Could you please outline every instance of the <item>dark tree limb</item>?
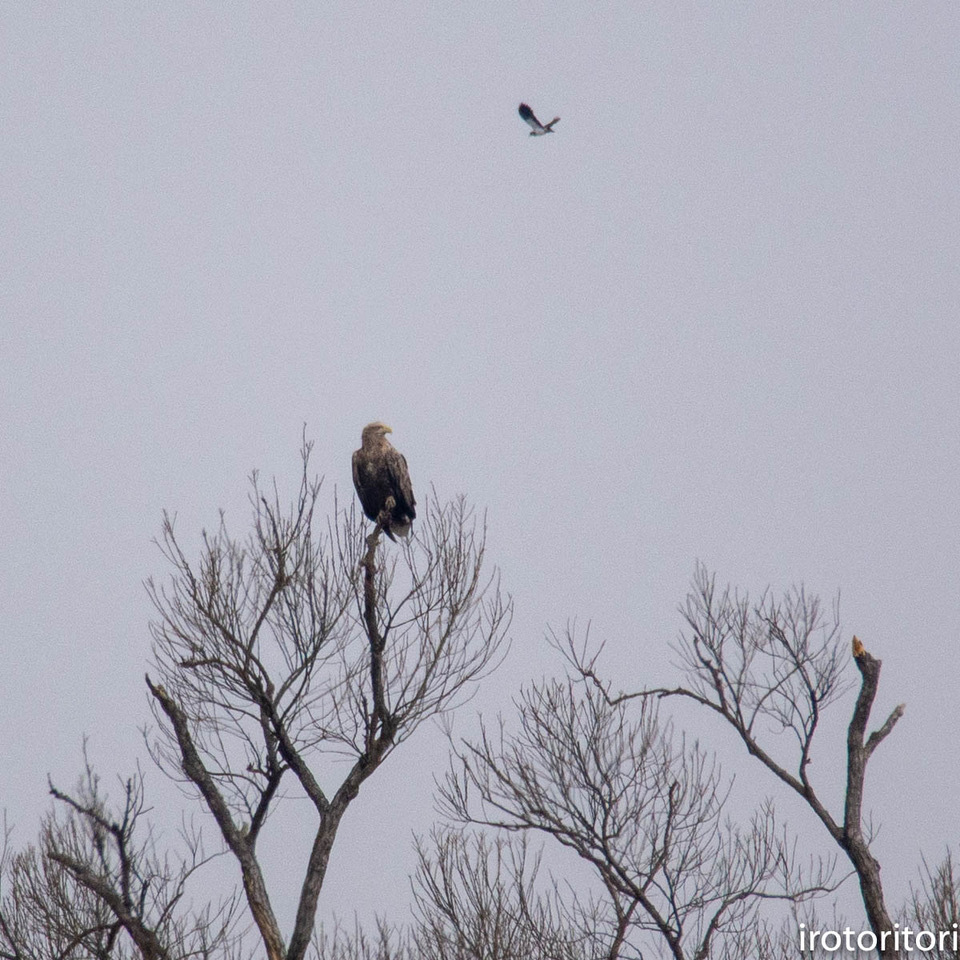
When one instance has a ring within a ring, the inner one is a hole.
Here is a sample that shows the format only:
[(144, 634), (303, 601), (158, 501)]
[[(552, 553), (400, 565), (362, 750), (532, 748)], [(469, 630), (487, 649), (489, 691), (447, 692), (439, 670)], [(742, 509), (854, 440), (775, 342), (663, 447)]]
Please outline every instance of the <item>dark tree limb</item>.
[(144, 960), (170, 960), (170, 955), (154, 931), (145, 925), (136, 915), (120, 892), (104, 878), (94, 873), (87, 864), (61, 853), (53, 851), (49, 855), (50, 859), (64, 867), (75, 878), (77, 882), (92, 892), (110, 908), (138, 948)]
[(284, 960), (285, 950), (282, 936), (269, 897), (261, 870), (249, 839), (234, 822), (228, 807), (212, 776), (205, 766), (194, 744), (188, 719), (180, 707), (160, 684), (154, 685), (146, 675), (146, 683), (151, 694), (169, 719), (181, 751), (183, 772), (196, 785), (215, 820), (225, 841), (240, 864), (242, 878), (248, 904), (263, 941), (269, 960)]
[(368, 749), (372, 748), (378, 737), (392, 739), (396, 723), (389, 710), (385, 696), (384, 669), (384, 654), (386, 639), (378, 622), (376, 553), (381, 533), (384, 528), (382, 517), (372, 533), (366, 538), (367, 549), (362, 562), (364, 578), (363, 603), (363, 616), (370, 652), (370, 680), (372, 703), (372, 723), (367, 727)]
[[(848, 757), (842, 846), (847, 853), (856, 871), (868, 919), (875, 934), (880, 938), (883, 932), (889, 932), (891, 941), (894, 925), (885, 903), (880, 874), (880, 864), (872, 855), (862, 829), (862, 809), (866, 768), (873, 751), (891, 731), (904, 712), (906, 706), (901, 704), (896, 707), (881, 727), (865, 740), (866, 727), (878, 688), (882, 662), (863, 650), (862, 645), (854, 659), (862, 678), (861, 686), (848, 731), (847, 740)], [(882, 958), (893, 960), (899, 955), (891, 948), (879, 951)]]
[[(647, 689), (614, 695), (595, 670), (596, 655), (591, 658), (569, 633), (565, 641), (553, 640), (574, 670), (613, 706), (629, 701), (678, 697), (689, 699), (723, 718), (734, 730), (750, 754), (805, 801), (852, 864), (859, 881), (867, 917), (880, 942), (882, 933), (894, 929), (884, 901), (879, 864), (871, 854), (861, 824), (866, 768), (873, 751), (890, 734), (905, 710), (902, 704), (894, 709), (884, 723), (867, 737), (866, 728), (879, 683), (881, 662), (872, 657), (854, 636), (853, 657), (861, 676), (860, 689), (848, 728), (847, 745), (847, 780), (842, 823), (834, 816), (820, 798), (809, 777), (813, 743), (823, 709), (839, 695), (844, 658), (836, 615), (833, 626), (823, 621), (818, 601), (799, 588), (776, 602), (767, 593), (753, 606), (728, 590), (718, 595), (714, 580), (699, 567), (684, 612), (691, 635), (682, 637), (678, 648), (691, 681), (689, 686)], [(759, 740), (755, 720), (762, 717), (795, 736), (800, 749), (793, 771)], [(896, 954), (880, 951), (885, 960)]]
[[(306, 444), (299, 494), (288, 511), (276, 495), (264, 496), (255, 475), (250, 501), (254, 514), (252, 532), (242, 539), (229, 535), (224, 518), (215, 534), (204, 534), (200, 563), (192, 564), (177, 541), (170, 517), (165, 520), (161, 548), (174, 569), (168, 582), (147, 584), (160, 618), (152, 624), (158, 683), (147, 679), (160, 727), (152, 753), (167, 774), (195, 785), (241, 869), (245, 893), (270, 959), (301, 960), (309, 949), (318, 902), (340, 823), (350, 804), (391, 751), (426, 719), (441, 714), (496, 661), (512, 611), (499, 597), (497, 579), (482, 583), (483, 539), (462, 499), (427, 510), (419, 536), (398, 555), (377, 553), (388, 522), (384, 517), (365, 540), (364, 522), (354, 510), (338, 510), (324, 537), (314, 526), (314, 508), (321, 485), (308, 477)], [(286, 947), (270, 906), (257, 856), (257, 840), (273, 807), (283, 800), (280, 784), (289, 771), (311, 802), (316, 821), (293, 924)], [(327, 762), (337, 760), (333, 784)]]

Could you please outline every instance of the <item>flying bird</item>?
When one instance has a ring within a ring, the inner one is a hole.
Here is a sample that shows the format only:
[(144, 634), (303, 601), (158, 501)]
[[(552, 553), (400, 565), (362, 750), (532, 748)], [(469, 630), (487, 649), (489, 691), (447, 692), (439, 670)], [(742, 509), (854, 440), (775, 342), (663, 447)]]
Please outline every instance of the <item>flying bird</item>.
[(554, 132), (552, 128), (561, 118), (556, 117), (545, 125), (541, 124), (534, 114), (531, 108), (525, 103), (520, 103), (518, 110), (520, 117), (532, 128), (529, 136), (540, 136)]
[(371, 520), (382, 523), (383, 530), (391, 540), (396, 540), (395, 534), (406, 539), (416, 515), (414, 496), (405, 457), (385, 438), (392, 428), (381, 422), (373, 422), (363, 428), (360, 448), (353, 453), (352, 460), (353, 481), (365, 515)]

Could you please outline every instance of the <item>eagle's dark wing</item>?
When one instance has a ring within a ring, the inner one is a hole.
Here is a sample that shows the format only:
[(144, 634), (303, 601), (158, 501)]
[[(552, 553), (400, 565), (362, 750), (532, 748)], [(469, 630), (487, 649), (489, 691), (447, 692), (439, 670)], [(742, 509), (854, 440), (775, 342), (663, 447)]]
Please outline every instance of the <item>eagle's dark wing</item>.
[(365, 480), (361, 466), (363, 458), (363, 450), (356, 450), (352, 458), (352, 471), (354, 486), (364, 512), (369, 519), (376, 520), (382, 506), (380, 491), (372, 484)]
[(530, 107), (526, 103), (521, 103), (518, 108), (518, 112), (521, 118), (530, 125), (533, 130), (538, 131), (542, 130), (543, 126), (536, 117)]
[(392, 447), (388, 452), (386, 459), (386, 465), (396, 506), (393, 512), (394, 520), (403, 524), (407, 524), (416, 517), (415, 505), (416, 503), (405, 457)]

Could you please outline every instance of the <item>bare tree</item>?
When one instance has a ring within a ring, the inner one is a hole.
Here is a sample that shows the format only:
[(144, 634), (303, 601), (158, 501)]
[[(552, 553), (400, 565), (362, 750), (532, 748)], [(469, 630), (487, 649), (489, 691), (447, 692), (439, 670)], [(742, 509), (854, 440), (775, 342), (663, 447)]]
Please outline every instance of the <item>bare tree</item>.
[[(245, 898), (269, 960), (301, 960), (310, 944), (318, 899), (339, 825), (351, 802), (388, 755), (427, 719), (449, 711), (471, 694), (474, 683), (496, 664), (512, 609), (500, 594), (497, 578), (483, 575), (484, 537), (462, 499), (443, 506), (432, 501), (411, 543), (384, 556), (379, 523), (367, 538), (354, 510), (341, 510), (324, 534), (313, 517), (320, 485), (308, 475), (309, 447), (304, 448), (301, 487), (292, 507), (284, 510), (275, 489), (268, 495), (252, 477), (253, 532), (241, 540), (229, 534), (223, 518), (215, 534), (204, 534), (200, 563), (192, 563), (178, 541), (171, 517), (165, 519), (161, 546), (174, 571), (168, 581), (147, 583), (159, 617), (153, 628), (156, 674), (146, 679), (161, 729), (151, 751), (161, 768), (197, 791), (239, 867)], [(287, 779), (292, 779), (310, 802), (315, 820), (314, 840), (307, 859), (294, 925), (287, 942), (276, 918), (259, 860), (258, 841)]]
[[(226, 852), (238, 864), (243, 896), (196, 912), (185, 903), (186, 886), (204, 860), (199, 835), (187, 832), (187, 859), (162, 858), (147, 823), (142, 776), (125, 781), (123, 802), (113, 814), (91, 767), (73, 794), (50, 788), (57, 805), (45, 822), (40, 846), (0, 860), (0, 958), (138, 956), (151, 960), (234, 955), (246, 947), (232, 925), (238, 903), (245, 904), (269, 960), (301, 960), (312, 942), (318, 900), (339, 826), (352, 801), (383, 761), (425, 721), (453, 709), (471, 695), (477, 681), (500, 662), (512, 606), (500, 593), (497, 576), (484, 573), (485, 533), (462, 499), (439, 505), (435, 495), (408, 544), (383, 547), (379, 522), (368, 535), (355, 509), (339, 510), (323, 525), (314, 515), (321, 484), (309, 474), (309, 445), (303, 445), (300, 489), (289, 508), (252, 477), (253, 530), (239, 539), (228, 531), (222, 514), (216, 533), (203, 535), (199, 561), (192, 561), (176, 535), (172, 518), (165, 515), (160, 546), (172, 569), (169, 578), (146, 584), (159, 616), (152, 625), (154, 667), (146, 681), (159, 730), (148, 742), (152, 758), (211, 814)], [(283, 937), (259, 859), (269, 816), (291, 790), (308, 798), (314, 828), (289, 941)]]
[(373, 933), (368, 933), (359, 923), (355, 923), (353, 929), (349, 930), (339, 923), (335, 923), (331, 930), (322, 928), (315, 932), (313, 938), (314, 955), (319, 960), (419, 960), (419, 955), (415, 952), (409, 933), (396, 930), (381, 918), (377, 918)]
[[(172, 568), (169, 578), (146, 585), (158, 613), (152, 626), (154, 663), (147, 684), (158, 730), (147, 740), (152, 757), (213, 820), (226, 857), (237, 864), (241, 888), (233, 897), (193, 905), (192, 883), (207, 859), (197, 831), (184, 830), (182, 855), (162, 854), (148, 823), (141, 775), (123, 781), (122, 801), (112, 807), (91, 767), (72, 794), (50, 787), (54, 802), (37, 846), (0, 855), (0, 960), (237, 958), (253, 952), (273, 960), (302, 960), (310, 949), (319, 960), (620, 960), (657, 954), (680, 960), (785, 960), (796, 953), (797, 920), (811, 899), (834, 890), (835, 859), (801, 860), (769, 801), (737, 821), (732, 816), (731, 787), (714, 758), (660, 715), (665, 703), (680, 697), (722, 716), (755, 758), (810, 806), (857, 875), (872, 928), (878, 936), (892, 927), (862, 811), (867, 762), (904, 713), (901, 705), (869, 736), (867, 729), (882, 666), (855, 638), (853, 657), (862, 678), (847, 731), (847, 780), (842, 815), (832, 813), (809, 778), (815, 739), (824, 711), (848, 689), (839, 628), (802, 589), (755, 602), (717, 587), (698, 567), (678, 647), (687, 685), (616, 692), (597, 668), (599, 654), (572, 633), (551, 639), (567, 660), (567, 677), (533, 683), (518, 696), (516, 722), (482, 723), (477, 739), (457, 744), (438, 801), (451, 826), (418, 843), (412, 920), (401, 927), (379, 920), (373, 932), (313, 929), (318, 902), (340, 823), (365, 783), (425, 720), (452, 712), (499, 661), (512, 612), (495, 576), (486, 575), (484, 532), (462, 500), (428, 506), (411, 542), (385, 545), (378, 522), (369, 535), (355, 509), (337, 509), (329, 522), (314, 517), (321, 485), (309, 475), (309, 446), (303, 448), (301, 482), (290, 506), (252, 477), (252, 529), (237, 539), (222, 520), (193, 561), (166, 516), (160, 545)], [(261, 863), (272, 812), (291, 794), (304, 797), (313, 832), (289, 936), (280, 928)], [(919, 925), (948, 929), (957, 921), (957, 885), (950, 858), (926, 874), (907, 909)], [(577, 856), (591, 879), (581, 886), (544, 872), (532, 836), (559, 857)], [(793, 910), (795, 923), (782, 925), (783, 912), (763, 909), (772, 900)], [(493, 836), (463, 832), (464, 825), (495, 832)]]
[(415, 918), (412, 934), (415, 955), (423, 960), (589, 960), (596, 956), (604, 925), (575, 898), (575, 917), (565, 904), (555, 880), (539, 890), (540, 857), (531, 853), (526, 836), (516, 839), (501, 835), (489, 838), (480, 833), (469, 835), (459, 830), (435, 829), (428, 841), (417, 841), (418, 865), (413, 881)]
[(90, 764), (73, 795), (49, 788), (58, 805), (43, 820), (39, 847), (32, 846), (0, 863), (0, 957), (16, 960), (78, 956), (101, 959), (137, 956), (154, 960), (238, 956), (237, 899), (230, 897), (217, 901), (206, 897), (197, 909), (187, 894), (190, 881), (207, 860), (198, 833), (184, 830), (185, 857), (159, 856), (151, 831), (143, 827), (144, 807), (143, 779), (139, 774), (123, 782), (123, 802), (113, 811)]
[[(858, 879), (867, 916), (879, 943), (887, 943), (880, 956), (895, 958), (893, 924), (884, 899), (879, 864), (870, 852), (871, 833), (864, 827), (863, 804), (866, 769), (869, 759), (903, 714), (904, 705), (897, 706), (878, 729), (866, 736), (866, 728), (879, 683), (881, 664), (854, 638), (854, 659), (862, 679), (847, 734), (847, 780), (842, 814), (834, 815), (822, 799), (809, 775), (816, 733), (820, 728), (823, 712), (848, 689), (842, 677), (849, 655), (840, 637), (837, 611), (828, 622), (818, 599), (797, 588), (778, 600), (768, 592), (755, 602), (728, 589), (718, 592), (714, 578), (699, 566), (683, 612), (688, 630), (681, 635), (677, 649), (690, 686), (648, 689), (616, 696), (571, 642), (564, 651), (579, 675), (594, 683), (610, 705), (619, 705), (631, 699), (687, 697), (721, 717), (734, 730), (754, 758), (806, 802), (851, 863)], [(793, 747), (793, 760), (777, 759), (783, 742), (775, 737), (785, 733)]]
[(436, 827), (427, 838), (417, 839), (418, 866), (412, 880), (414, 902), (412, 919), (403, 927), (392, 927), (379, 918), (371, 934), (356, 923), (351, 931), (339, 923), (315, 936), (318, 960), (591, 960), (609, 954), (605, 941), (612, 927), (602, 905), (582, 898), (569, 883), (563, 891), (555, 877), (540, 883), (541, 856), (531, 852), (528, 838)]
[[(940, 863), (934, 867), (923, 861), (919, 886), (913, 888), (904, 925), (913, 922), (916, 930), (937, 931), (938, 953), (932, 954), (945, 960), (960, 960), (960, 876), (953, 863), (952, 851), (948, 850)], [(940, 946), (941, 934), (947, 934)]]
[(768, 803), (741, 829), (727, 815), (728, 790), (714, 760), (659, 719), (653, 701), (640, 701), (638, 715), (631, 717), (628, 700), (615, 702), (594, 683), (591, 662), (583, 673), (562, 681), (547, 681), (528, 688), (518, 700), (519, 730), (512, 734), (502, 720), (494, 732), (484, 726), (478, 741), (462, 743), (440, 793), (444, 811), (452, 820), (515, 832), (535, 832), (555, 840), (591, 866), (606, 895), (607, 931), (594, 945), (605, 944), (602, 955), (612, 960), (653, 942), (677, 960), (725, 955), (726, 944), (756, 928), (759, 903), (771, 899), (796, 901), (830, 889), (830, 864), (818, 864), (809, 877), (798, 866), (791, 846), (776, 820)]

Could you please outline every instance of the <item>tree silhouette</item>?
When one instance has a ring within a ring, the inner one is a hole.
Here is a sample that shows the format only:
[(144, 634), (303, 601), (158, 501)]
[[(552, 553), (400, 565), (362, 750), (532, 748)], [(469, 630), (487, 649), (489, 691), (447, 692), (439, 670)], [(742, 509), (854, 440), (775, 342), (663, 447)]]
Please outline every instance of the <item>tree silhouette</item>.
[[(303, 446), (300, 489), (291, 506), (283, 508), (277, 490), (265, 491), (255, 474), (251, 480), (252, 526), (245, 538), (230, 534), (223, 516), (214, 534), (203, 533), (200, 560), (191, 562), (176, 536), (173, 519), (165, 515), (160, 546), (173, 571), (167, 579), (146, 584), (158, 615), (152, 626), (154, 665), (146, 680), (159, 730), (149, 749), (159, 768), (186, 787), (213, 819), (224, 845), (239, 867), (244, 899), (269, 960), (301, 960), (310, 944), (318, 902), (339, 825), (365, 782), (428, 719), (455, 708), (499, 661), (512, 608), (500, 593), (497, 575), (484, 574), (485, 534), (462, 499), (439, 505), (434, 497), (409, 545), (384, 549), (379, 523), (368, 536), (354, 509), (339, 510), (325, 530), (314, 514), (321, 483), (309, 476), (309, 445)], [(67, 811), (66, 821), (49, 821), (39, 851), (34, 851), (35, 873), (56, 864), (58, 880), (81, 886), (93, 912), (120, 925), (145, 958), (184, 956), (183, 940), (168, 936), (169, 909), (158, 907), (158, 917), (146, 909), (158, 886), (153, 844), (135, 845), (132, 831), (143, 813), (141, 780), (133, 779), (118, 819), (106, 813), (93, 787), (77, 797), (53, 791)], [(309, 799), (315, 826), (292, 930), (283, 936), (260, 862), (265, 825), (292, 782)], [(30, 955), (8, 897), (0, 921), (11, 956)], [(192, 868), (165, 880), (176, 887)]]

